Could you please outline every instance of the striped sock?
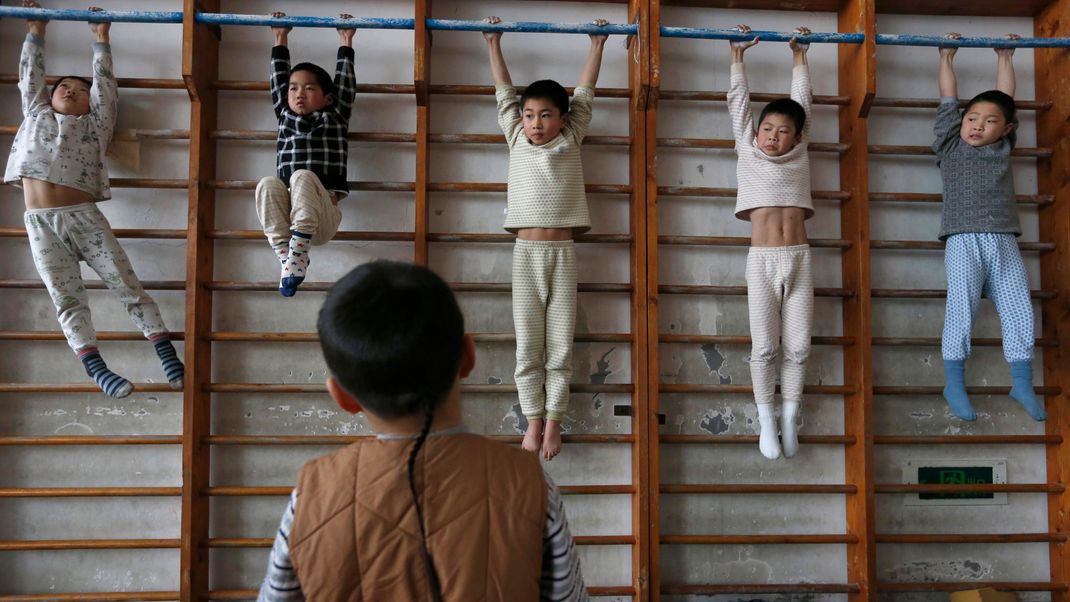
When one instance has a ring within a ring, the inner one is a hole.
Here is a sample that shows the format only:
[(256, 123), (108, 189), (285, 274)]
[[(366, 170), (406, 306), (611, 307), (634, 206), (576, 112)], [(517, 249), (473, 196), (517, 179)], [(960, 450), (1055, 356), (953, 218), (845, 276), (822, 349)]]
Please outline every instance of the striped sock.
[(93, 378), (102, 391), (108, 395), (117, 398), (127, 397), (134, 390), (131, 382), (109, 370), (96, 347), (85, 347), (77, 352), (79, 358), (85, 367), (87, 375)]
[(307, 268), (310, 263), (309, 251), (311, 244), (311, 236), (292, 229), (288, 249), (288, 254), (285, 262), (282, 267), (279, 290), (282, 296), (291, 297), (295, 295), (298, 287), (304, 280)]
[(172, 389), (177, 390), (181, 390), (183, 384), (184, 370), (184, 366), (177, 356), (177, 353), (171, 341), (168, 333), (162, 333), (149, 336), (149, 339), (153, 344), (163, 367), (166, 376)]

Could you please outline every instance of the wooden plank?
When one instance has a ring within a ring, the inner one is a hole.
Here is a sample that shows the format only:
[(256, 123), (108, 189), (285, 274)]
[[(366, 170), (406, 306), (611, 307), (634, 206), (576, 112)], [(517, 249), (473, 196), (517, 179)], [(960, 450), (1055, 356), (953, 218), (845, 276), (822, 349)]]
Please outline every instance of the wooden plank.
[[(1038, 194), (1054, 195), (1055, 201), (1038, 209), (1041, 240), (1055, 242), (1056, 250), (1040, 255), (1041, 288), (1055, 292), (1056, 297), (1041, 301), (1042, 337), (1058, 340), (1056, 347), (1045, 347), (1038, 356), (1043, 362), (1043, 385), (1061, 388), (1061, 394), (1046, 397), (1048, 417), (1044, 430), (1050, 436), (1062, 436), (1070, 432), (1070, 326), (1070, 194), (1070, 104), (1065, 97), (1070, 85), (1070, 56), (1066, 49), (1035, 49), (1034, 54), (1037, 101), (1052, 101), (1052, 108), (1037, 114), (1037, 144), (1052, 148), (1052, 157), (1038, 160)], [(1056, 0), (1050, 3), (1036, 16), (1033, 35), (1043, 37), (1070, 37), (1070, 0)], [(1064, 440), (1061, 444), (1048, 446), (1046, 452), (1047, 483), (1070, 483), (1070, 442)], [(1070, 494), (1065, 490), (1048, 495), (1048, 531), (1064, 533), (1070, 532)], [(1065, 543), (1053, 542), (1049, 545), (1050, 581), (1064, 583), (1070, 582), (1070, 551)], [(1065, 589), (1052, 592), (1052, 602), (1070, 602), (1070, 594)]]
[(629, 112), (630, 208), (630, 232), (633, 238), (630, 256), (632, 290), (631, 311), (633, 396), (632, 431), (635, 437), (632, 454), (632, 479), (637, 488), (632, 503), (633, 532), (639, 536), (632, 553), (632, 577), (637, 602), (657, 599), (658, 563), (659, 496), (657, 484), (659, 479), (658, 445), (656, 276), (657, 266), (656, 217), (651, 196), (657, 190), (652, 165), (655, 150), (654, 109), (656, 105), (656, 85), (652, 83), (652, 62), (656, 60), (656, 52), (647, 41), (654, 35), (652, 23), (657, 23), (656, 10), (657, 0), (630, 0), (628, 22), (638, 22), (638, 36), (629, 39), (628, 78), (632, 99)]
[(210, 449), (203, 444), (203, 438), (211, 433), (210, 396), (203, 388), (211, 381), (211, 344), (208, 338), (212, 327), (212, 292), (203, 286), (213, 278), (214, 243), (208, 236), (215, 224), (215, 190), (208, 184), (215, 178), (216, 143), (210, 135), (217, 127), (217, 91), (212, 83), (218, 79), (219, 57), (219, 29), (195, 23), (195, 13), (200, 10), (218, 12), (221, 0), (184, 0), (182, 73), (190, 94), (189, 191), (185, 313), (185, 386), (183, 394), (181, 537), (180, 556), (180, 590), (182, 602), (199, 602), (206, 597), (209, 586), (209, 554), (204, 545), (209, 536), (209, 497), (202, 494), (210, 479)]
[(428, 240), (430, 193), (428, 186), (430, 170), (430, 142), (429, 138), (430, 120), (431, 41), (431, 35), (426, 26), (426, 19), (431, 17), (431, 0), (415, 0), (414, 5), (415, 28), (414, 33), (414, 87), (416, 95), (416, 133), (414, 221), (414, 248), (413, 261), (420, 265), (427, 265), (429, 260)]
[(840, 188), (851, 196), (841, 207), (841, 236), (851, 239), (852, 245), (843, 252), (842, 281), (844, 288), (855, 293), (843, 300), (843, 335), (854, 338), (855, 344), (844, 349), (844, 383), (853, 391), (844, 396), (844, 434), (858, 438), (859, 444), (845, 447), (845, 483), (857, 487), (858, 495), (846, 496), (846, 530), (857, 536), (857, 541), (846, 544), (847, 582), (858, 583), (858, 590), (848, 593), (849, 602), (875, 601), (877, 594), (874, 584), (876, 578), (875, 509), (873, 435), (871, 272), (868, 168), (868, 115), (876, 89), (875, 0), (847, 0), (839, 12), (839, 32), (865, 32), (866, 42), (860, 45), (840, 45), (838, 49), (839, 92), (850, 95), (851, 104), (839, 112), (839, 141), (850, 147), (840, 158)]
[(1012, 17), (1030, 17), (1036, 15), (1045, 6), (1049, 4), (1051, 0), (1015, 0), (1009, 2), (1005, 0), (877, 0), (876, 9), (880, 13), (927, 15), (940, 15)]

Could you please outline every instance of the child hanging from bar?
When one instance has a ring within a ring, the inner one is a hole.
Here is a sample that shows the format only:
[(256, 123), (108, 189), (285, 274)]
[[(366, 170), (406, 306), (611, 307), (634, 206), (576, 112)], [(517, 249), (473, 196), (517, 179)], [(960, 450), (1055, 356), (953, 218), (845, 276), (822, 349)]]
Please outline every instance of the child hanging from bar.
[[(966, 421), (977, 419), (964, 387), (965, 361), (970, 357), (972, 325), (983, 294), (994, 301), (1002, 326), (1003, 350), (1014, 382), (1010, 393), (1036, 421), (1046, 420), (1043, 402), (1035, 396), (1032, 380), (1034, 331), (1032, 307), (1026, 273), (1016, 239), (1021, 233), (1015, 198), (1010, 156), (1016, 142), (1015, 76), (1013, 66), (1013, 48), (997, 48), (997, 89), (979, 93), (959, 113), (957, 82), (953, 66), (955, 47), (940, 47), (939, 80), (941, 98), (934, 127), (934, 147), (943, 180), (943, 209), (939, 238), (945, 242), (945, 266), (947, 277), (947, 296), (942, 351), (946, 384), (943, 393), (954, 415)], [(961, 35), (951, 32), (946, 37), (957, 40)]]
[[(793, 65), (790, 97), (771, 101), (762, 111), (755, 131), (743, 58), (745, 50), (758, 43), (757, 36), (752, 40), (730, 42), (732, 61), (727, 99), (735, 141), (738, 187), (735, 217), (752, 223), (752, 237), (746, 270), (749, 316), (752, 341), (750, 368), (760, 427), (760, 451), (766, 458), (793, 457), (798, 448), (796, 420), (802, 399), (806, 362), (810, 353), (813, 307), (813, 289), (810, 251), (804, 222), (814, 214), (811, 196), (808, 149), (812, 96), (807, 59), (808, 44), (791, 38)], [(782, 403), (779, 441), (773, 405), (778, 357), (782, 353), (780, 373)], [(806, 36), (811, 30), (801, 26), (794, 33)], [(737, 31), (748, 35), (752, 29), (740, 24)]]
[[(104, 157), (115, 127), (118, 102), (117, 83), (113, 71), (108, 22), (89, 23), (96, 38), (93, 48), (92, 81), (75, 75), (60, 77), (50, 92), (45, 81), (45, 35), (47, 20), (27, 20), (29, 32), (22, 47), (19, 69), (19, 83), (24, 119), (15, 137), (3, 181), (23, 188), (26, 210), (24, 219), (34, 263), (56, 307), (59, 321), (67, 341), (82, 362), (87, 373), (107, 395), (121, 399), (134, 391), (133, 383), (107, 368), (99, 350), (80, 266), (82, 260), (97, 273), (106, 286), (119, 297), (132, 321), (154, 345), (171, 388), (181, 390), (185, 369), (177, 355), (156, 303), (145, 291), (104, 215), (95, 203), (112, 198)], [(41, 8), (34, 0), (23, 0), (23, 7)]]
[[(310, 247), (325, 244), (335, 236), (342, 218), (338, 203), (347, 193), (348, 125), (355, 93), (354, 53), (352, 43), (356, 28), (338, 28), (340, 43), (333, 82), (323, 67), (307, 62), (291, 66), (287, 41), (291, 27), (271, 27), (276, 43), (271, 51), (269, 84), (274, 109), (278, 122), (276, 176), (264, 177), (257, 185), (255, 195), (257, 214), (270, 244), (281, 266), (279, 293), (291, 298), (305, 278), (310, 262)], [(272, 12), (274, 18), (286, 17), (284, 12)], [(342, 13), (340, 19), (353, 19), (351, 15)]]
[[(577, 270), (573, 237), (590, 229), (591, 225), (585, 193), (580, 147), (592, 117), (592, 106), (606, 35), (592, 35), (589, 55), (570, 102), (566, 89), (554, 80), (542, 80), (531, 83), (518, 101), (500, 45), (501, 32), (484, 32), (496, 91), (499, 127), (503, 130), (510, 153), (505, 229), (517, 235), (512, 264), (512, 308), (517, 341), (515, 377), (521, 408), (528, 423), (522, 447), (549, 460), (559, 453), (561, 446), (561, 423), (568, 405), (576, 305)], [(500, 23), (498, 16), (484, 18), (486, 23)], [(602, 27), (609, 22), (599, 18), (593, 23)]]

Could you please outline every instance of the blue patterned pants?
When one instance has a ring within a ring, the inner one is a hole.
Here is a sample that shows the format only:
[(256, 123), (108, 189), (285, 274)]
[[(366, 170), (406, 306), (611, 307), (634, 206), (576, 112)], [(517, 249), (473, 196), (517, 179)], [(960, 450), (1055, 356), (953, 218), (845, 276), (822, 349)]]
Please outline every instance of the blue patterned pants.
[(1008, 362), (1032, 360), (1033, 355), (1034, 335), (1033, 312), (1024, 264), (1014, 235), (1010, 233), (963, 233), (950, 236), (946, 241), (945, 262), (948, 285), (945, 320), (942, 339), (942, 355), (944, 360), (967, 360), (971, 352), (970, 338), (973, 322), (983, 294), (994, 302), (1001, 322), (1004, 355)]

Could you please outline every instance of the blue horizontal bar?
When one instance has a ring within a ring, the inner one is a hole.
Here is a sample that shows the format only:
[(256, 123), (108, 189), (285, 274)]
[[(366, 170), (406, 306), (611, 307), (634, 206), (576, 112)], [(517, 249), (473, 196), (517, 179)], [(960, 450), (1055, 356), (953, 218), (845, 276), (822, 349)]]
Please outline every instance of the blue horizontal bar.
[(414, 19), (408, 18), (364, 18), (342, 19), (335, 17), (290, 16), (276, 18), (269, 15), (206, 13), (199, 12), (196, 16), (197, 22), (205, 24), (256, 26), (344, 28), (410, 30), (414, 29)]
[(889, 45), (931, 47), (1006, 48), (1065, 48), (1070, 47), (1070, 38), (1029, 38), (1011, 39), (1004, 37), (963, 37), (957, 40), (950, 39), (943, 36), (921, 36), (911, 35), (877, 34), (876, 39), (876, 44)]
[(623, 35), (636, 35), (638, 30), (638, 24), (609, 24), (601, 26), (590, 23), (575, 24), (563, 23), (528, 22), (502, 22), (495, 24), (486, 23), (480, 20), (456, 20), (428, 19), (426, 23), (429, 30), (454, 31), (503, 32), (548, 33)]
[(119, 22), (142, 23), (182, 23), (183, 17), (183, 12), (113, 11), (98, 11), (63, 9), (53, 9), (0, 6), (0, 18), (16, 18), (32, 20), (76, 21), (87, 22)]
[(754, 31), (744, 34), (733, 28), (729, 29), (722, 29), (671, 27), (661, 26), (660, 31), (661, 37), (742, 41), (752, 40), (756, 37), (761, 41), (789, 42), (793, 37), (804, 43), (823, 43), (862, 44), (866, 38), (864, 33), (814, 33), (804, 36), (791, 33), (768, 31)]

